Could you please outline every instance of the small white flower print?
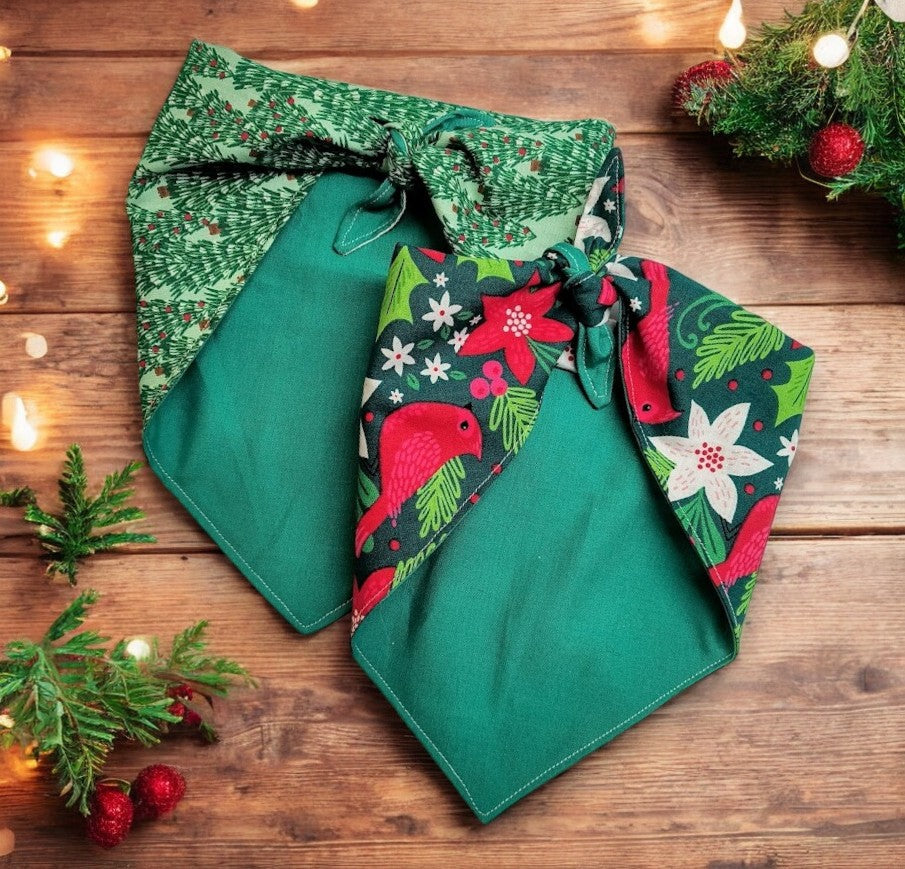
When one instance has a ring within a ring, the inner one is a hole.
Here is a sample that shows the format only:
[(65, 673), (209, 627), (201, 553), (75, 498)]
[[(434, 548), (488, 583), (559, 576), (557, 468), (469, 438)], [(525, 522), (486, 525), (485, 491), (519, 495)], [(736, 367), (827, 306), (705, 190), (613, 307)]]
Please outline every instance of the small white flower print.
[(777, 491), (779, 491), (783, 488), (784, 480), (782, 477), (777, 477), (774, 481), (774, 486)]
[(458, 353), (462, 346), (463, 347), (468, 336), (467, 329), (463, 328), (462, 330), (454, 331), (452, 337), (446, 342), (453, 347), (455, 352)]
[(630, 304), (631, 310), (636, 312), (640, 310), (642, 306), (641, 300), (637, 297), (630, 298)]
[(797, 452), (798, 441), (800, 432), (796, 429), (793, 433), (790, 439), (780, 436), (782, 447), (775, 455), (782, 457), (787, 457), (788, 465), (791, 466)]
[(607, 199), (604, 203), (604, 210), (608, 212), (608, 213), (612, 212), (616, 210), (616, 205), (615, 201), (611, 199)]
[(448, 278), (445, 274), (445, 272), (441, 272), (436, 274), (433, 282), (437, 288), (444, 288), (448, 282)]
[(402, 402), (404, 397), (402, 392), (397, 388), (392, 390), (389, 394), (389, 398), (394, 404), (398, 404)]
[(451, 327), (454, 325), (453, 315), (462, 310), (462, 306), (451, 304), (449, 292), (444, 292), (439, 302), (432, 298), (428, 300), (432, 310), (422, 316), (422, 320), (432, 322), (434, 332), (439, 331), (443, 325)]
[(482, 319), (481, 315), (476, 315), (470, 319), (469, 322), (472, 326), (476, 325), (480, 323)]
[(410, 343), (403, 345), (398, 336), (393, 336), (392, 349), (381, 348), (381, 352), (386, 356), (386, 362), (382, 365), (382, 370), (394, 369), (397, 375), (402, 376), (404, 366), (414, 364), (415, 360), (410, 354), (414, 347), (414, 343)]
[(738, 495), (732, 476), (749, 476), (770, 467), (773, 463), (746, 447), (735, 444), (743, 430), (750, 407), (749, 403), (736, 404), (724, 411), (711, 423), (705, 411), (693, 400), (689, 413), (688, 436), (658, 436), (650, 439), (656, 448), (675, 464), (667, 480), (667, 495), (671, 501), (678, 501), (693, 495), (703, 488), (709, 504), (725, 521), (732, 521), (736, 510)]
[(432, 384), (436, 383), (438, 379), (449, 380), (446, 371), (451, 368), (451, 364), (442, 362), (441, 358), (438, 352), (432, 360), (425, 358), (425, 362), (426, 368), (419, 373), (424, 376), (428, 376)]

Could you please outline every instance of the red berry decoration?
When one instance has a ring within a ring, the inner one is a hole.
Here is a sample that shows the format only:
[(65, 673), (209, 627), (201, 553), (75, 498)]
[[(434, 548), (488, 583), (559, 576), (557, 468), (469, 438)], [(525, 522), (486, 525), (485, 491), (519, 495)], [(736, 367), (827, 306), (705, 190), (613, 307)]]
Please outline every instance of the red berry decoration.
[(87, 834), (92, 841), (104, 848), (112, 848), (124, 840), (130, 831), (134, 815), (134, 808), (129, 796), (118, 787), (111, 784), (99, 784), (90, 803), (90, 814), (87, 821)]
[(673, 89), (673, 103), (677, 109), (684, 110), (686, 103), (691, 99), (693, 86), (708, 89), (716, 88), (729, 82), (732, 78), (734, 73), (732, 64), (723, 60), (713, 60), (700, 63), (691, 67), (681, 74), (675, 81)]
[(809, 148), (809, 158), (811, 167), (815, 173), (824, 177), (832, 178), (847, 175), (857, 167), (863, 156), (865, 145), (859, 132), (848, 124), (837, 122), (828, 125), (817, 132), (812, 139)]
[(131, 791), (131, 799), (134, 806), (135, 818), (141, 820), (153, 820), (173, 810), (185, 793), (186, 787), (185, 779), (179, 771), (169, 765), (155, 764), (141, 770), (132, 784)]

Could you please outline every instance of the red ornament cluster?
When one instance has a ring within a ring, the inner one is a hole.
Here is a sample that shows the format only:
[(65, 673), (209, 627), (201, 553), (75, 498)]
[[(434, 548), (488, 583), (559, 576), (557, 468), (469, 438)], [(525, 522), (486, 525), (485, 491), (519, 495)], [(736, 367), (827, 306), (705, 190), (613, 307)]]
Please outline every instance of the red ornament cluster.
[(673, 103), (677, 110), (684, 110), (686, 104), (692, 95), (692, 87), (697, 86), (701, 88), (714, 88), (724, 84), (731, 80), (734, 74), (733, 64), (723, 60), (711, 60), (694, 65), (681, 74), (675, 81), (673, 88)]
[(859, 132), (848, 124), (835, 122), (819, 130), (812, 139), (809, 148), (809, 159), (811, 167), (816, 174), (829, 178), (841, 177), (853, 171), (861, 161), (865, 148), (863, 140)]
[(126, 793), (116, 782), (102, 782), (97, 786), (90, 805), (90, 814), (87, 821), (87, 834), (92, 841), (104, 848), (111, 848), (121, 843), (128, 835), (135, 820), (154, 820), (173, 810), (184, 795), (186, 788), (185, 779), (179, 771), (167, 765), (157, 764), (142, 768)]

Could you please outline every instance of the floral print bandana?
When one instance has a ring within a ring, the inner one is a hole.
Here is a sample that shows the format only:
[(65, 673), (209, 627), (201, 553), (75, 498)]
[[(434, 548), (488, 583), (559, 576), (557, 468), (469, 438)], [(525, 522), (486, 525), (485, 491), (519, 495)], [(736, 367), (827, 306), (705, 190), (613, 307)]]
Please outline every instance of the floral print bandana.
[[(482, 820), (487, 820), (593, 747), (594, 741), (567, 753), (571, 733), (549, 735), (566, 757), (544, 770), (541, 739), (523, 743), (520, 751), (537, 754), (538, 776), (511, 777), (512, 794), (481, 775), (481, 757), (469, 752), (475, 729), (449, 730), (444, 723), (461, 704), (490, 705), (481, 729), (505, 722), (506, 740), (481, 756), (494, 770), (510, 767), (509, 741), (519, 742), (525, 717), (497, 707), (497, 700), (459, 686), (453, 696), (442, 682), (434, 687), (434, 711), (411, 712), (436, 662), (413, 685), (390, 664), (376, 665), (388, 641), (395, 659), (418, 655), (420, 633), (409, 626), (418, 606), (428, 606), (439, 582), (456, 583), (458, 570), (430, 568), (464, 526), (475, 532), (468, 516), (494, 487), (505, 488), (509, 465), (517, 466), (545, 412), (545, 394), (553, 376), (575, 378), (588, 406), (615, 411), (633, 435), (637, 461), (645, 466), (721, 606), (731, 643), (718, 665), (734, 657), (778, 502), (798, 447), (800, 421), (814, 361), (813, 352), (760, 317), (659, 262), (610, 255), (621, 228), (623, 182), (617, 151), (594, 188), (579, 224), (578, 245), (556, 244), (542, 259), (526, 261), (466, 257), (400, 246), (393, 258), (363, 402), (352, 631), (355, 656), (396, 707)], [(553, 721), (578, 707), (585, 719), (606, 684), (590, 678), (544, 712)], [(563, 623), (563, 649), (547, 648), (543, 666), (562, 679), (582, 647), (571, 621)], [(391, 611), (361, 640), (362, 629), (410, 582), (427, 584), (413, 593), (419, 604), (399, 603), (408, 615), (398, 623)], [(508, 625), (506, 643), (487, 650), (503, 657), (529, 639)], [(471, 664), (445, 678), (477, 685), (480, 667)], [(603, 727), (614, 719), (604, 702), (599, 745), (626, 725)], [(529, 483), (507, 489), (509, 499), (531, 501), (533, 483)], [(684, 686), (713, 668), (689, 662)], [(628, 564), (618, 582), (633, 584), (645, 571)], [(513, 594), (530, 571), (530, 561), (514, 569)], [(641, 709), (642, 716), (675, 690), (670, 687)], [(593, 640), (604, 663), (611, 638)], [(651, 669), (662, 668), (662, 650), (649, 652)], [(486, 564), (487, 580), (506, 566)], [(665, 643), (677, 625), (661, 623)], [(572, 421), (584, 430), (593, 414)], [(644, 644), (626, 632), (621, 642)], [(608, 541), (581, 543), (604, 550)], [(509, 620), (518, 598), (504, 608)], [(608, 605), (591, 599), (591, 609)]]

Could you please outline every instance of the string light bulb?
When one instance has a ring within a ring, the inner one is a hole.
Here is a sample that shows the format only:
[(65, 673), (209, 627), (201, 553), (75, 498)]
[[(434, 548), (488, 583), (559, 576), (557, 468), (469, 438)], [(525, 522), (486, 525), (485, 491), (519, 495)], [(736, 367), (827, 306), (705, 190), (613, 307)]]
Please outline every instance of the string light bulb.
[(850, 54), (850, 44), (845, 35), (841, 33), (835, 32), (822, 35), (816, 40), (812, 48), (812, 53), (815, 61), (824, 68), (836, 68), (842, 65), (848, 58)]
[(152, 652), (150, 644), (143, 638), (137, 637), (130, 640), (125, 647), (125, 652), (131, 656), (138, 660), (146, 660), (150, 658)]
[(732, 0), (731, 6), (726, 15), (720, 28), (718, 36), (720, 42), (726, 49), (738, 49), (745, 41), (747, 32), (742, 19), (742, 9), (741, 0)]
[(38, 151), (34, 156), (33, 163), (29, 170), (29, 175), (33, 178), (37, 177), (39, 172), (46, 172), (57, 179), (65, 179), (74, 171), (74, 161), (67, 153), (51, 148), (46, 148)]
[(42, 335), (37, 333), (27, 332), (22, 335), (25, 339), (25, 352), (28, 357), (34, 359), (44, 358), (48, 351), (48, 346), (46, 338)]
[(0, 63), (8, 61), (12, 55), (12, 51), (6, 46), (0, 46)]
[(56, 249), (60, 249), (64, 247), (69, 238), (69, 234), (64, 230), (52, 230), (47, 233), (46, 238), (47, 243), (52, 247)]
[(33, 449), (37, 443), (38, 437), (37, 429), (29, 420), (24, 401), (19, 395), (13, 393), (4, 396), (4, 405), (10, 408), (10, 442), (14, 449), (25, 452)]
[(7, 285), (0, 279), (0, 306), (4, 305), (9, 301), (9, 297)]

